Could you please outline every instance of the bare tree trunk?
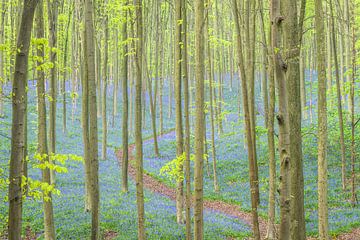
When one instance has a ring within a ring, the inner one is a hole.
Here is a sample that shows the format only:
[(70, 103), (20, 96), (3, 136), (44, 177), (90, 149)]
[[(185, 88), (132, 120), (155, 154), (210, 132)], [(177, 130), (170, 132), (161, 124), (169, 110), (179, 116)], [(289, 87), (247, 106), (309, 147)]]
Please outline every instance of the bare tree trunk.
[(243, 109), (245, 121), (245, 126), (246, 138), (248, 154), (249, 167), (250, 183), (251, 196), (252, 216), (252, 223), (253, 227), (254, 239), (258, 240), (260, 239), (260, 235), (257, 210), (258, 204), (258, 192), (257, 175), (255, 174), (256, 170), (256, 163), (255, 150), (252, 133), (250, 112), (249, 107), (249, 101), (247, 81), (243, 56), (242, 42), (240, 29), (239, 16), (239, 12), (236, 0), (233, 0), (233, 8), (235, 21), (235, 25), (237, 37), (236, 41), (237, 43), (237, 52), (239, 72), (239, 76), (241, 76), (241, 83), (243, 103)]
[[(122, 78), (123, 109), (122, 122), (122, 142), (123, 146), (122, 147), (123, 151), (122, 162), (122, 192), (128, 192), (128, 130), (129, 132), (128, 125), (128, 120), (129, 122), (128, 113), (129, 102), (128, 99), (128, 57), (127, 53), (128, 49), (127, 43), (123, 45), (122, 54)], [(127, 25), (128, 17), (127, 10), (124, 10), (123, 12), (125, 19), (122, 30), (122, 41), (126, 41), (128, 37), (127, 30)], [(126, 7), (128, 4), (128, 0), (124, 4)]]
[(68, 14), (68, 18), (67, 23), (65, 27), (65, 37), (63, 63), (63, 76), (62, 87), (61, 92), (62, 90), (62, 94), (63, 100), (62, 98), (63, 108), (63, 130), (64, 134), (66, 132), (67, 118), (67, 113), (66, 94), (66, 87), (67, 69), (66, 69), (68, 53), (69, 30), (70, 22), (71, 22), (72, 10), (70, 10), (71, 6), (72, 5), (69, 5)]
[[(101, 107), (102, 115), (102, 158), (104, 161), (107, 157), (107, 105), (107, 96), (108, 74), (108, 45), (109, 35), (108, 18), (109, 17), (105, 16), (104, 23), (104, 42), (104, 59), (103, 68), (102, 73), (103, 71), (102, 84), (103, 84), (102, 89), (102, 109)], [(106, 7), (108, 3), (105, 3), (104, 7)]]
[[(4, 111), (3, 92), (3, 86), (6, 81), (6, 78), (4, 69), (6, 58), (5, 59), (5, 54), (2, 52), (0, 52), (0, 117), (3, 117), (4, 115)], [(6, 11), (5, 7), (6, 0), (3, 0), (1, 6), (1, 10), (2, 10), (1, 14), (0, 31), (0, 44), (6, 43), (5, 42), (5, 26), (6, 24), (5, 19)]]
[(300, 54), (300, 60), (299, 58), (300, 64), (300, 82), (301, 106), (303, 115), (305, 119), (307, 118), (306, 105), (306, 90), (305, 71), (305, 62), (306, 56), (305, 51), (301, 51)]
[(29, 50), (34, 14), (38, 0), (24, 0), (24, 9), (22, 13), (20, 28), (18, 36), (17, 45), (18, 50), (16, 54), (14, 77), (12, 93), (12, 120), (11, 143), (10, 169), (9, 172), (9, 193), (8, 197), (9, 203), (8, 234), (9, 240), (21, 240), (22, 214), (22, 190), (21, 181), (22, 177), (21, 172), (23, 159), (25, 159), (24, 148), (24, 125), (26, 124), (25, 119), (25, 101), (26, 89), (25, 87), (27, 79)]
[[(273, 46), (272, 41), (272, 32), (270, 27), (269, 36), (270, 46), (267, 43), (266, 35), (265, 31), (263, 11), (263, 2), (259, 0), (260, 13), (262, 33), (263, 45), (263, 55), (264, 67), (263, 79), (264, 77), (263, 91), (265, 110), (265, 115), (266, 125), (268, 130), (267, 135), (268, 140), (269, 162), (269, 191), (268, 222), (266, 238), (270, 240), (276, 239), (275, 211), (276, 180), (276, 170), (275, 151), (274, 128), (275, 97), (275, 90), (274, 67), (275, 65), (273, 59), (274, 52), (272, 50), (269, 54), (269, 46), (271, 50), (271, 46)], [(269, 80), (267, 80), (267, 74)], [(269, 88), (269, 93), (267, 92)], [(269, 82), (269, 85), (266, 83)]]
[(304, 204), (304, 189), (303, 168), (302, 147), (301, 124), (301, 107), (300, 84), (300, 68), (299, 59), (301, 47), (302, 29), (305, 6), (305, 0), (301, 0), (300, 11), (300, 16), (298, 19), (298, 1), (288, 0), (284, 1), (281, 1), (281, 6), (284, 16), (283, 28), (284, 46), (284, 50), (286, 57), (283, 69), (283, 74), (285, 75), (288, 107), (289, 133), (290, 143), (289, 147), (290, 155), (290, 213), (291, 217), (290, 232), (290, 239), (303, 240), (306, 238)]
[[(182, 115), (181, 92), (181, 83), (182, 71), (181, 66), (182, 58), (181, 49), (182, 45), (181, 40), (182, 18), (181, 10), (182, 0), (175, 0), (175, 35), (174, 40), (175, 52), (174, 50), (175, 56), (174, 71), (175, 93), (176, 131), (176, 154), (179, 158), (183, 153), (183, 136)], [(183, 210), (183, 179), (177, 179), (176, 198), (176, 207), (177, 223), (182, 224), (184, 221), (182, 212)], [(182, 163), (179, 170), (182, 172), (183, 168)]]
[(138, 222), (138, 239), (143, 240), (146, 238), (145, 227), (144, 199), (143, 182), (143, 161), (142, 132), (142, 69), (142, 65), (143, 32), (142, 7), (142, 0), (135, 0), (136, 24), (136, 36), (138, 40), (136, 43), (135, 64), (136, 64), (136, 81), (135, 86), (136, 90), (135, 105), (135, 136), (136, 158), (136, 196), (137, 200)]
[[(207, 2), (208, 9), (206, 15), (207, 13), (206, 22), (206, 31), (205, 36), (207, 43), (207, 53), (208, 65), (207, 63), (208, 68), (207, 70), (209, 78), (209, 89), (210, 111), (211, 133), (211, 148), (213, 164), (213, 180), (214, 190), (215, 192), (219, 192), (219, 188), (216, 170), (216, 156), (215, 137), (215, 133), (214, 112), (214, 104), (216, 109), (216, 102), (213, 97), (213, 93), (215, 90), (213, 86), (214, 78), (212, 59), (209, 31), (209, 13), (211, 6), (211, 4), (209, 0)], [(218, 126), (220, 129), (220, 122), (218, 122)]]
[(84, 50), (85, 62), (85, 70), (86, 80), (88, 83), (88, 102), (89, 116), (88, 114), (89, 122), (89, 159), (88, 159), (90, 166), (90, 183), (91, 195), (90, 199), (91, 203), (92, 223), (91, 230), (91, 239), (95, 240), (99, 239), (99, 196), (98, 173), (99, 164), (98, 161), (98, 138), (97, 115), (96, 79), (95, 66), (95, 50), (93, 16), (93, 0), (85, 0), (84, 12), (85, 26), (85, 46)]
[(316, 39), (317, 57), (316, 57), (318, 77), (318, 201), (319, 235), (320, 239), (329, 239), (328, 218), (328, 202), (327, 198), (328, 196), (327, 191), (328, 187), (327, 178), (328, 173), (327, 168), (326, 150), (327, 148), (327, 113), (326, 90), (326, 56), (324, 40), (325, 39), (324, 24), (324, 18), (322, 2), (321, 0), (315, 0), (315, 19)]
[(196, 80), (196, 102), (195, 137), (195, 166), (194, 181), (195, 195), (194, 218), (194, 240), (202, 240), (204, 235), (203, 225), (204, 227), (203, 216), (203, 179), (204, 137), (204, 63), (204, 25), (205, 21), (204, 14), (204, 0), (196, 0), (194, 5), (195, 9), (195, 58)]
[(182, 30), (183, 34), (182, 39), (183, 44), (182, 53), (183, 59), (182, 63), (184, 87), (184, 106), (185, 128), (185, 145), (184, 143), (186, 157), (185, 160), (185, 170), (186, 192), (185, 208), (186, 222), (186, 240), (191, 240), (191, 214), (190, 210), (191, 206), (191, 182), (190, 175), (191, 177), (190, 154), (190, 119), (189, 104), (190, 106), (189, 99), (189, 83), (188, 70), (187, 33), (187, 13), (186, 2), (182, 0), (182, 13), (183, 19)]
[(279, 142), (280, 164), (280, 216), (279, 239), (284, 240), (290, 239), (290, 158), (289, 147), (290, 141), (289, 137), (288, 112), (287, 97), (285, 77), (283, 73), (282, 59), (280, 51), (275, 51), (275, 49), (280, 49), (281, 37), (281, 27), (283, 19), (280, 14), (280, 0), (272, 0), (271, 5), (272, 39), (272, 49), (274, 49), (273, 61), (275, 77), (277, 83), (279, 103), (279, 110), (276, 117), (279, 125)]
[[(84, 208), (85, 212), (91, 212), (91, 165), (90, 161), (89, 134), (89, 88), (87, 68), (87, 64), (84, 64), (85, 66), (81, 68), (81, 74), (82, 96), (82, 122), (81, 120), (83, 133), (84, 155), (85, 179), (85, 201)], [(86, 57), (86, 53), (87, 43), (85, 31), (83, 33), (83, 38), (81, 42), (84, 44), (79, 48), (80, 52), (83, 47), (82, 55), (80, 55), (85, 62)]]
[(356, 193), (356, 185), (355, 166), (356, 156), (355, 133), (355, 128), (359, 121), (355, 122), (355, 91), (356, 69), (356, 46), (355, 23), (355, 11), (354, 9), (355, 7), (353, 3), (352, 8), (352, 12), (351, 16), (352, 24), (352, 75), (350, 91), (350, 95), (351, 117), (351, 170), (351, 190), (352, 194), (351, 201), (354, 208), (358, 202), (357, 196)]
[(339, 121), (340, 141), (341, 150), (341, 154), (342, 170), (341, 168), (342, 176), (342, 187), (344, 191), (346, 188), (346, 164), (344, 134), (344, 130), (343, 115), (342, 110), (341, 95), (340, 80), (338, 63), (337, 56), (336, 38), (335, 35), (334, 16), (333, 11), (332, 0), (330, 0), (330, 8), (332, 23), (331, 25), (332, 29), (331, 28), (332, 34), (332, 42), (333, 56), (335, 64), (335, 70), (337, 94), (337, 101), (338, 101), (337, 105)]
[[(49, 139), (50, 145), (49, 152), (55, 154), (56, 150), (56, 111), (57, 93), (56, 89), (57, 81), (57, 67), (56, 63), (57, 59), (57, 55), (56, 51), (50, 51), (50, 61), (53, 65), (50, 72), (50, 96), (51, 98), (49, 110)], [(57, 47), (57, 28), (58, 6), (58, 1), (54, 0), (52, 1), (48, 0), (48, 4), (49, 32), (49, 45), (50, 49)], [(55, 184), (55, 175), (53, 171), (50, 171), (51, 177), (51, 182)]]
[[(38, 153), (45, 158), (41, 161), (48, 162), (49, 160), (48, 153), (46, 125), (46, 113), (45, 90), (45, 74), (43, 70), (38, 70), (37, 86), (38, 104)], [(44, 216), (44, 220), (45, 240), (54, 240), (56, 239), (54, 223), (53, 209), (51, 191), (48, 196), (50, 200), (43, 200)], [(37, 8), (36, 17), (37, 34), (37, 38), (41, 39), (44, 38), (43, 6), (43, 2), (40, 0)], [(42, 178), (45, 183), (51, 184), (50, 173), (49, 167), (42, 170)], [(45, 50), (44, 45), (40, 45), (42, 46), (38, 46), (37, 55), (44, 59), (45, 55), (44, 56)], [(39, 68), (44, 63), (38, 62), (37, 64)]]

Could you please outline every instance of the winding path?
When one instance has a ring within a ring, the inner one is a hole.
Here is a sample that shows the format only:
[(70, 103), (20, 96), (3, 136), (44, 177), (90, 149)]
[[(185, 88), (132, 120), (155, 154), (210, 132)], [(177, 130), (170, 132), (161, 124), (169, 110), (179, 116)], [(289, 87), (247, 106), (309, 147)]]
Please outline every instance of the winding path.
[[(229, 216), (235, 217), (241, 220), (245, 223), (252, 227), (252, 213), (242, 211), (239, 206), (233, 204), (229, 204), (222, 201), (208, 200), (204, 200), (204, 207), (207, 209), (219, 212), (225, 214)], [(176, 190), (170, 187), (149, 175), (145, 173), (143, 174), (144, 188), (145, 188), (155, 193), (157, 193), (167, 197), (174, 201), (176, 200)], [(129, 147), (129, 160), (128, 173), (131, 178), (135, 181), (136, 173), (136, 169), (133, 165), (134, 160), (135, 160), (133, 152), (135, 149), (135, 144), (131, 144)], [(360, 240), (360, 228), (356, 228), (350, 232), (339, 235), (336, 239), (341, 240)], [(265, 219), (259, 217), (259, 226), (262, 239), (266, 239), (265, 238), (267, 230), (267, 223)], [(116, 150), (116, 154), (120, 167), (122, 163), (122, 149)], [(308, 237), (307, 240), (312, 240), (317, 239), (312, 237)], [(162, 135), (157, 136), (161, 137)]]

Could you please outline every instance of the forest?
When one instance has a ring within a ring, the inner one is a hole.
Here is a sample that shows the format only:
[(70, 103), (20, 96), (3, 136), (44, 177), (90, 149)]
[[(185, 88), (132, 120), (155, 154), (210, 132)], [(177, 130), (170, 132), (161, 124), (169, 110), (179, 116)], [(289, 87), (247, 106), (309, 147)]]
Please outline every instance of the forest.
[(0, 0), (0, 240), (71, 239), (109, 240), (114, 239), (208, 240), (225, 239), (284, 240), (329, 239), (360, 240), (360, 166), (359, 162), (360, 142), (360, 0), (39, 0)]

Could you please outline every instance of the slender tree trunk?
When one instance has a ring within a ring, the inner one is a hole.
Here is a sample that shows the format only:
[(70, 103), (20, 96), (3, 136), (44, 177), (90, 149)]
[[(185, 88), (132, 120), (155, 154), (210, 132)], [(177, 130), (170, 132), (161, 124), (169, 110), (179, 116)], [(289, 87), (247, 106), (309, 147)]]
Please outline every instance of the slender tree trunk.
[(183, 19), (182, 30), (183, 34), (182, 39), (183, 44), (182, 53), (183, 59), (182, 63), (184, 88), (184, 106), (185, 128), (185, 152), (186, 156), (185, 161), (185, 170), (186, 192), (186, 199), (185, 203), (186, 217), (186, 240), (191, 240), (191, 214), (190, 210), (191, 206), (191, 181), (190, 176), (191, 176), (190, 153), (191, 149), (190, 148), (190, 130), (189, 95), (189, 80), (188, 73), (187, 38), (187, 13), (186, 2), (182, 0), (182, 11)]
[(12, 120), (11, 143), (10, 169), (9, 172), (9, 193), (8, 197), (9, 203), (8, 234), (9, 240), (21, 240), (22, 214), (22, 198), (21, 173), (23, 160), (26, 156), (24, 154), (24, 125), (26, 124), (25, 119), (25, 99), (26, 91), (25, 86), (27, 79), (29, 50), (34, 13), (38, 0), (24, 0), (24, 9), (22, 13), (20, 28), (17, 41), (17, 48), (18, 50), (16, 55), (14, 77), (12, 93)]
[[(264, 78), (263, 91), (265, 110), (265, 118), (266, 122), (267, 130), (269, 165), (269, 194), (268, 217), (269, 217), (268, 222), (266, 238), (270, 240), (276, 239), (275, 211), (276, 180), (276, 169), (275, 152), (274, 129), (275, 96), (275, 91), (274, 66), (273, 57), (274, 53), (272, 50), (269, 55), (269, 46), (271, 50), (272, 42), (272, 33), (270, 28), (269, 34), (270, 46), (267, 43), (264, 20), (263, 11), (263, 2), (259, 0), (260, 13), (262, 33), (263, 45), (263, 51), (264, 71), (263, 76)], [(269, 88), (269, 93), (267, 92)]]
[(299, 58), (300, 64), (300, 82), (301, 106), (303, 115), (305, 119), (307, 118), (306, 105), (306, 90), (305, 71), (305, 60), (306, 58), (305, 51), (301, 51), (300, 60)]
[(356, 156), (355, 133), (355, 128), (359, 121), (355, 122), (355, 90), (356, 70), (356, 50), (355, 19), (355, 14), (354, 10), (355, 6), (353, 3), (352, 8), (351, 16), (352, 24), (352, 74), (350, 90), (350, 95), (351, 117), (351, 170), (351, 189), (352, 195), (351, 199), (352, 205), (354, 208), (358, 202), (356, 191), (356, 185), (355, 166)]
[(136, 24), (136, 36), (138, 40), (136, 43), (135, 64), (136, 64), (136, 81), (135, 86), (136, 90), (135, 107), (135, 136), (136, 158), (136, 196), (137, 200), (138, 222), (138, 239), (143, 240), (146, 238), (145, 227), (144, 199), (143, 182), (143, 161), (142, 132), (142, 87), (142, 65), (143, 31), (142, 8), (142, 0), (135, 0)]
[[(4, 110), (3, 91), (3, 86), (6, 81), (6, 78), (4, 69), (6, 58), (5, 59), (5, 55), (2, 51), (0, 54), (0, 117), (3, 117), (4, 115)], [(5, 42), (5, 26), (6, 24), (5, 19), (6, 11), (5, 6), (6, 0), (3, 0), (1, 6), (1, 10), (2, 10), (1, 14), (0, 37), (0, 44), (4, 44)]]
[[(109, 36), (108, 17), (106, 16), (104, 20), (104, 26), (103, 26), (105, 31), (104, 46), (104, 54), (103, 73), (102, 84), (103, 82), (102, 93), (102, 109), (101, 107), (102, 115), (102, 158), (104, 161), (107, 157), (107, 100), (107, 96), (108, 74), (108, 44)], [(106, 3), (104, 7), (108, 6), (107, 5)]]
[(328, 12), (328, 4), (325, 4), (326, 9), (327, 21), (327, 39), (326, 37), (327, 43), (326, 42), (327, 48), (327, 87), (329, 94), (330, 98), (329, 99), (329, 108), (331, 109), (332, 107), (333, 99), (331, 95), (332, 95), (332, 64), (331, 66), (332, 60), (332, 48), (331, 29), (331, 17), (328, 15), (330, 15)]
[(85, 42), (86, 42), (84, 50), (85, 62), (85, 70), (86, 80), (88, 83), (88, 88), (89, 130), (89, 157), (90, 171), (91, 207), (92, 218), (91, 233), (91, 239), (95, 240), (99, 239), (99, 196), (98, 173), (99, 164), (98, 161), (98, 137), (97, 114), (96, 78), (95, 69), (95, 50), (93, 16), (93, 0), (85, 0), (84, 14), (85, 24)]
[(63, 131), (65, 134), (66, 130), (66, 126), (67, 122), (66, 121), (67, 117), (67, 113), (66, 94), (66, 87), (67, 69), (66, 69), (68, 53), (69, 30), (70, 22), (72, 14), (72, 10), (70, 10), (71, 6), (69, 3), (68, 16), (68, 20), (65, 29), (65, 37), (63, 63), (63, 74), (62, 89), (62, 94), (63, 100), (62, 98), (63, 108)]
[[(352, 81), (351, 77), (352, 63), (351, 59), (352, 53), (351, 48), (352, 50), (351, 41), (351, 30), (350, 25), (351, 27), (350, 20), (350, 15), (349, 0), (344, 0), (344, 16), (345, 24), (344, 29), (345, 27), (345, 33), (340, 36), (344, 36), (345, 60), (345, 68), (346, 72), (345, 73), (346, 78), (346, 82), (350, 87), (351, 85), (351, 81)], [(348, 107), (348, 112), (351, 113), (352, 105), (351, 95), (350, 97), (349, 94), (347, 99)], [(344, 99), (346, 96), (347, 88), (345, 84), (344, 84), (343, 88), (345, 93), (344, 94)], [(350, 92), (351, 92), (351, 87), (349, 88)]]
[(233, 0), (233, 8), (235, 21), (235, 25), (237, 37), (236, 41), (237, 45), (237, 55), (238, 59), (239, 75), (241, 79), (241, 83), (243, 108), (245, 124), (246, 139), (247, 145), (249, 166), (250, 184), (251, 195), (252, 217), (252, 223), (253, 227), (254, 239), (259, 240), (260, 238), (260, 233), (259, 228), (257, 208), (258, 204), (258, 186), (256, 178), (256, 163), (255, 151), (252, 133), (251, 129), (251, 120), (249, 106), (249, 101), (247, 81), (243, 56), (242, 40), (241, 36), (239, 19), (240, 13), (237, 4), (236, 0)]
[(207, 2), (208, 9), (207, 13), (206, 30), (205, 37), (206, 35), (207, 47), (208, 68), (207, 70), (209, 78), (209, 89), (210, 110), (211, 132), (211, 148), (213, 164), (213, 180), (214, 190), (215, 192), (219, 192), (219, 188), (216, 170), (216, 156), (215, 137), (215, 133), (214, 112), (214, 105), (216, 102), (214, 104), (213, 94), (214, 89), (213, 86), (214, 78), (212, 61), (209, 32), (209, 12), (211, 7), (210, 3), (211, 4), (209, 0)]
[[(46, 123), (46, 113), (45, 90), (45, 74), (43, 70), (38, 70), (37, 86), (38, 104), (38, 153), (45, 158), (41, 161), (48, 162), (49, 160), (48, 153)], [(54, 223), (53, 209), (51, 191), (48, 196), (49, 200), (44, 200), (43, 206), (44, 208), (44, 220), (45, 240), (54, 240), (56, 239)], [(36, 15), (37, 37), (39, 39), (44, 38), (43, 6), (43, 2), (40, 0), (37, 9)], [(42, 170), (42, 178), (45, 183), (51, 184), (50, 173), (49, 167)], [(37, 55), (43, 59), (44, 59), (45, 55), (45, 50), (44, 45), (40, 45), (42, 46), (38, 46)], [(40, 68), (43, 63), (39, 61), (36, 65)]]
[(113, 82), (114, 87), (113, 88), (113, 100), (112, 119), (112, 127), (116, 126), (115, 125), (115, 117), (117, 116), (118, 106), (118, 100), (119, 80), (119, 46), (118, 42), (119, 36), (118, 30), (115, 30), (114, 36), (115, 40), (115, 44), (116, 48), (113, 57), (114, 64), (113, 68), (114, 73)]
[(272, 0), (271, 5), (272, 39), (272, 49), (274, 49), (273, 61), (275, 77), (277, 83), (279, 103), (279, 110), (276, 117), (279, 125), (279, 142), (280, 164), (280, 216), (279, 239), (284, 240), (290, 239), (290, 159), (289, 146), (290, 142), (289, 135), (287, 95), (285, 83), (285, 77), (283, 73), (282, 59), (280, 51), (275, 51), (275, 49), (280, 49), (281, 30), (283, 18), (280, 14), (280, 0)]
[(195, 166), (194, 181), (195, 195), (194, 218), (194, 240), (202, 240), (204, 235), (203, 226), (204, 226), (203, 217), (203, 179), (204, 137), (204, 64), (204, 25), (205, 21), (204, 14), (204, 0), (196, 0), (194, 5), (195, 9), (195, 58), (196, 80), (196, 100), (195, 107), (196, 105), (195, 140)]
[(346, 162), (344, 134), (344, 127), (342, 110), (341, 95), (340, 80), (338, 63), (337, 56), (336, 37), (335, 37), (334, 16), (333, 11), (332, 0), (330, 0), (330, 8), (332, 24), (331, 23), (332, 30), (331, 28), (332, 34), (332, 42), (333, 56), (335, 65), (335, 69), (337, 98), (338, 103), (337, 104), (338, 113), (339, 121), (340, 141), (341, 151), (341, 159), (342, 167), (341, 171), (342, 175), (342, 187), (344, 191), (346, 188)]
[[(153, 133), (154, 145), (154, 152), (156, 156), (160, 156), (158, 144), (158, 140), (156, 126), (156, 100), (155, 102), (156, 97), (156, 93), (155, 92), (153, 96), (152, 89), (152, 82), (150, 78), (151, 77), (149, 71), (146, 71), (146, 74), (148, 89), (150, 104), (151, 120)], [(145, 63), (145, 68), (147, 68)]]
[[(174, 77), (175, 85), (175, 101), (176, 123), (176, 154), (179, 158), (183, 153), (183, 133), (182, 118), (181, 89), (181, 85), (182, 71), (181, 67), (182, 57), (181, 52), (182, 44), (181, 37), (182, 21), (182, 17), (181, 10), (182, 0), (176, 0), (175, 3), (175, 38), (174, 36), (175, 44), (174, 43), (175, 49)], [(177, 223), (182, 224), (184, 221), (182, 212), (183, 210), (183, 179), (177, 179), (176, 198), (176, 207)], [(182, 171), (183, 169), (182, 163), (179, 170)]]
[[(129, 105), (128, 96), (128, 57), (127, 52), (128, 54), (128, 48), (127, 44), (123, 44), (122, 54), (122, 67), (121, 71), (122, 75), (122, 84), (123, 104), (122, 127), (122, 142), (123, 146), (122, 147), (123, 151), (122, 162), (122, 192), (128, 192), (128, 130), (129, 132), (128, 125), (128, 109)], [(128, 37), (127, 32), (127, 23), (128, 17), (127, 10), (124, 10), (123, 13), (125, 20), (123, 24), (122, 33), (122, 41), (126, 41)], [(124, 4), (126, 7), (128, 4), (128, 0)]]
[[(49, 151), (50, 154), (55, 154), (56, 150), (56, 111), (57, 93), (56, 89), (57, 81), (57, 67), (56, 63), (57, 59), (57, 51), (50, 51), (50, 61), (53, 65), (50, 72), (50, 98), (51, 96), (49, 111), (49, 140), (50, 144)], [(59, 5), (58, 0), (48, 0), (49, 36), (49, 45), (50, 49), (57, 48), (57, 29), (58, 7)], [(51, 183), (55, 183), (55, 176), (54, 171), (50, 171), (51, 177)], [(49, 163), (52, 163), (51, 158)]]
[(328, 208), (327, 191), (328, 187), (327, 178), (328, 173), (327, 168), (326, 150), (327, 148), (327, 113), (326, 90), (326, 56), (324, 40), (325, 39), (324, 24), (324, 18), (322, 2), (321, 0), (315, 0), (315, 18), (316, 40), (317, 55), (316, 57), (318, 77), (318, 201), (319, 235), (320, 239), (329, 240), (328, 217)]

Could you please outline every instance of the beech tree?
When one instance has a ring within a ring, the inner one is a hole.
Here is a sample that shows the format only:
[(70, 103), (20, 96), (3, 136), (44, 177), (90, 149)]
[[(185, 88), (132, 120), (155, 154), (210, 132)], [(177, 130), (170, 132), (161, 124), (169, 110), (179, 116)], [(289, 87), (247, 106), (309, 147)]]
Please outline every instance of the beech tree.
[(195, 197), (194, 216), (194, 240), (202, 240), (204, 235), (203, 224), (204, 226), (203, 217), (203, 170), (204, 148), (204, 77), (204, 22), (205, 24), (204, 4), (204, 0), (196, 0), (194, 5), (195, 9), (195, 67), (196, 71), (195, 75), (196, 81), (196, 108), (195, 131), (195, 155), (194, 178)]
[(316, 35), (317, 57), (318, 83), (318, 130), (318, 186), (319, 224), (319, 235), (320, 239), (329, 239), (328, 226), (328, 199), (327, 190), (328, 186), (327, 179), (328, 179), (326, 154), (327, 146), (327, 114), (326, 91), (326, 65), (325, 46), (322, 41), (325, 37), (324, 28), (324, 16), (322, 2), (323, 1), (317, 0), (315, 2), (315, 21)]
[(142, 240), (146, 238), (145, 227), (144, 199), (143, 180), (143, 153), (142, 132), (141, 134), (142, 128), (142, 70), (143, 60), (142, 62), (143, 54), (143, 29), (142, 6), (142, 0), (136, 0), (135, 3), (136, 27), (136, 37), (137, 37), (135, 53), (136, 77), (135, 87), (136, 91), (135, 102), (135, 135), (136, 159), (136, 197), (137, 201), (138, 221), (138, 239)]
[(22, 203), (23, 199), (22, 192), (22, 177), (21, 173), (22, 169), (22, 163), (26, 157), (24, 152), (25, 132), (24, 134), (25, 116), (25, 95), (27, 94), (25, 86), (26, 86), (28, 70), (28, 60), (30, 43), (33, 21), (38, 0), (24, 0), (24, 8), (22, 12), (21, 20), (17, 42), (17, 52), (15, 61), (14, 76), (12, 91), (12, 107), (13, 111), (12, 118), (11, 143), (10, 172), (9, 170), (9, 193), (8, 197), (9, 203), (8, 234), (10, 240), (21, 240), (22, 214)]
[(84, 26), (85, 24), (84, 33), (84, 49), (85, 71), (84, 81), (87, 85), (88, 103), (88, 119), (89, 123), (88, 150), (89, 151), (88, 158), (84, 160), (89, 162), (84, 164), (89, 165), (90, 202), (92, 219), (91, 224), (91, 239), (95, 240), (99, 239), (99, 200), (100, 198), (99, 193), (98, 170), (99, 166), (98, 157), (98, 137), (97, 114), (97, 106), (95, 65), (95, 50), (94, 37), (93, 12), (93, 0), (85, 0), (84, 7)]
[[(42, 62), (38, 62), (38, 79), (37, 83), (38, 113), (38, 152), (42, 157), (44, 162), (49, 162), (48, 141), (47, 142), (46, 113), (45, 90), (45, 74), (42, 68)], [(56, 239), (54, 221), (53, 206), (51, 192), (46, 196), (48, 197), (46, 201), (44, 197), (44, 217), (45, 239), (54, 240)], [(36, 31), (37, 33), (36, 35), (38, 39), (43, 39), (44, 37), (43, 7), (43, 1), (39, 0), (36, 13), (36, 23), (37, 27)], [(51, 184), (50, 171), (49, 167), (42, 170), (42, 178), (44, 183)], [(36, 52), (43, 60), (45, 51), (44, 45), (41, 45)]]

